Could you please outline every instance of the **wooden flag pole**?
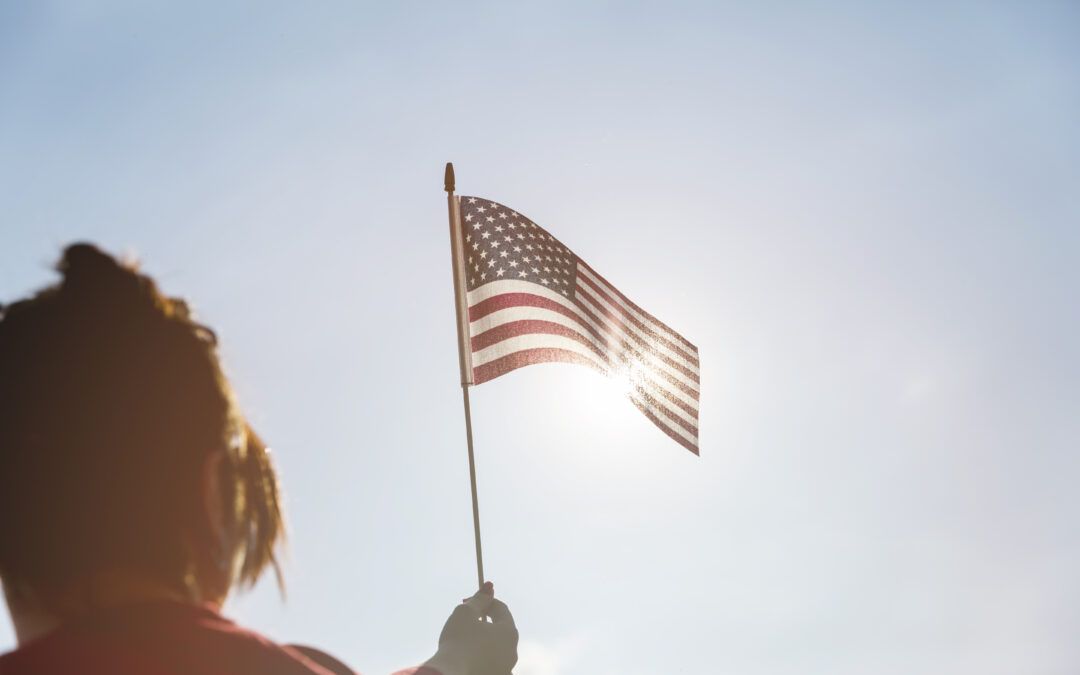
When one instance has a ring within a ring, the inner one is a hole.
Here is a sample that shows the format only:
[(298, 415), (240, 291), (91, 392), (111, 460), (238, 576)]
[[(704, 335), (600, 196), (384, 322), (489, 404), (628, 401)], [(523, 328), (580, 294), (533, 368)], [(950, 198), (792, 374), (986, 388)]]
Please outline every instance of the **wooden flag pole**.
[(463, 384), (462, 388), (465, 416), (471, 490), (474, 527), (474, 532), (478, 580), (478, 589), (483, 587), (485, 579), (483, 567), (478, 505), (474, 454), (473, 449), (468, 385)]
[(465, 417), (473, 516), (478, 582), (478, 587), (482, 588), (485, 580), (483, 569), (477, 490), (469, 395), (468, 387), (473, 383), (471, 360), (471, 351), (469, 347), (468, 310), (466, 300), (466, 290), (460, 216), (460, 204), (454, 194), (455, 184), (455, 177), (452, 163), (448, 162), (446, 166), (444, 182), (448, 198), (456, 314), (460, 373)]

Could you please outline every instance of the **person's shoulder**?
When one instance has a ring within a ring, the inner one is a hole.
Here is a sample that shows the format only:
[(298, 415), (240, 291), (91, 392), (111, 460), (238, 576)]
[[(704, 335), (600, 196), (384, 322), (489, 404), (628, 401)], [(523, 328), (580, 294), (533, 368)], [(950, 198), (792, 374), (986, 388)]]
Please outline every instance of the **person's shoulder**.
[(127, 673), (137, 673), (141, 675), (175, 675), (175, 671), (158, 661), (140, 653), (120, 648), (112, 644), (104, 644), (70, 635), (60, 634), (39, 638), (10, 652), (0, 655), (0, 675), (51, 675), (55, 673), (80, 673), (84, 675), (117, 675)]
[(285, 648), (298, 653), (303, 657), (335, 675), (360, 675), (339, 660), (323, 651), (311, 647), (300, 645), (286, 645)]
[(240, 627), (211, 608), (167, 603), (158, 603), (124, 608), (95, 615), (92, 620), (74, 622), (0, 656), (0, 675), (54, 675), (58, 673), (78, 673), (82, 675), (183, 675), (242, 672), (256, 672), (262, 675), (358, 675), (339, 661), (317, 649), (285, 647), (256, 632)]
[[(286, 648), (297, 652), (302, 656), (335, 675), (359, 675), (338, 659), (320, 650), (310, 647), (299, 645), (287, 645)], [(444, 675), (441, 671), (430, 667), (421, 665), (397, 671), (392, 675)]]

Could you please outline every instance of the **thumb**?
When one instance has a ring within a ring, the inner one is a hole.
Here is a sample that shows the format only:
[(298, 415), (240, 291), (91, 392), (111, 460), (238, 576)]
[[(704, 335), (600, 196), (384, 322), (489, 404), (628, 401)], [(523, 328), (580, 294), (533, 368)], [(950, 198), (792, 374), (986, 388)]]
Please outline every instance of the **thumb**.
[(463, 604), (477, 611), (480, 616), (484, 616), (491, 604), (494, 597), (493, 584), (489, 581), (484, 584), (473, 596), (463, 599)]

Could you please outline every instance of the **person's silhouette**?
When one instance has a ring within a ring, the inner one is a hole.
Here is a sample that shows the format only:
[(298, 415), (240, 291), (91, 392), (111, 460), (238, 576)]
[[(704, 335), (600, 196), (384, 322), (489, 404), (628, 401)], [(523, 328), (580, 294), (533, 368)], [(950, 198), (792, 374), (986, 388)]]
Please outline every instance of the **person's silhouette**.
[[(162, 295), (153, 280), (88, 244), (68, 246), (58, 267), (64, 279), (31, 297), (0, 308), (0, 578), (20, 647), (0, 657), (2, 675), (64, 672), (157, 675), (327, 674), (353, 672), (334, 658), (311, 648), (282, 646), (223, 618), (218, 610), (233, 588), (252, 585), (269, 566), (278, 571), (275, 553), (284, 535), (277, 476), (266, 447), (246, 422), (220, 366), (214, 332), (194, 320), (185, 302)], [(436, 654), (425, 665), (402, 672), (507, 675), (516, 661), (517, 634), (512, 617), (487, 584), (453, 612), (444, 628)]]

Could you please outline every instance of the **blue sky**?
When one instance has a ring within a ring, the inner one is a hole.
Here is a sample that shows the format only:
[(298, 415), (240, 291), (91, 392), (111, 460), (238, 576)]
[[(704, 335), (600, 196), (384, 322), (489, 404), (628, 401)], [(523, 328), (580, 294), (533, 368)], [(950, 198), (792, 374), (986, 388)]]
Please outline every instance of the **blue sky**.
[[(420, 661), (431, 653), (445, 614), (475, 584), (442, 172), (454, 160), (460, 191), (507, 203), (551, 232), (635, 301), (698, 344), (702, 363), (701, 458), (675, 446), (593, 372), (560, 363), (523, 369), (473, 391), (486, 570), (515, 612), (524, 639), (518, 675), (697, 673), (1073, 673), (1080, 667), (1080, 507), (1074, 492), (1080, 465), (1080, 223), (1079, 12), (1073, 3), (613, 3), (294, 3), (16, 2), (0, 5), (0, 301), (8, 301), (54, 279), (48, 269), (64, 244), (80, 238), (139, 256), (168, 292), (187, 296), (222, 337), (227, 368), (256, 427), (274, 444), (287, 493), (292, 533), (284, 604), (269, 581), (230, 602), (228, 614), (281, 640), (321, 645), (370, 675)], [(7, 620), (0, 618), (0, 651), (15, 645)]]

